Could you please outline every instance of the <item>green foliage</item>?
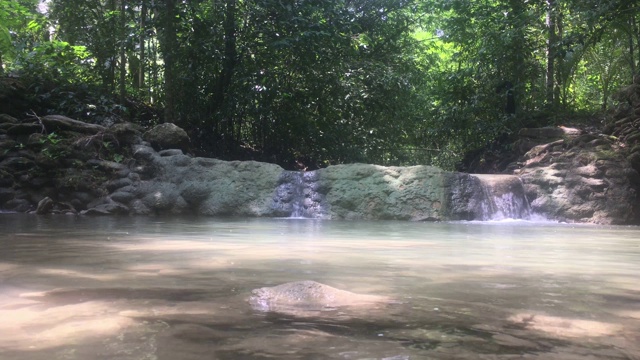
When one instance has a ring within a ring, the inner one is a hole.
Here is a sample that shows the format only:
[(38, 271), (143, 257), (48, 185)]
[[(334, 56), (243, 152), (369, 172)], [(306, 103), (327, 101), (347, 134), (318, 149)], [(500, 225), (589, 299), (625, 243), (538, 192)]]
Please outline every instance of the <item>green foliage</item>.
[[(277, 157), (276, 161), (286, 164), (298, 159), (314, 166), (340, 162), (376, 160), (382, 147), (395, 147), (406, 140), (411, 121), (416, 117), (415, 108), (406, 105), (418, 101), (414, 83), (420, 78), (420, 70), (412, 60), (411, 49), (415, 45), (409, 27), (413, 20), (409, 3), (393, 1), (357, 2), (349, 6), (341, 2), (312, 2), (287, 3), (271, 0), (240, 3), (233, 9), (230, 1), (218, 8), (205, 1), (198, 6), (182, 8), (180, 18), (202, 13), (180, 31), (188, 42), (174, 50), (177, 58), (181, 93), (176, 104), (182, 125), (195, 130), (191, 136), (200, 143), (202, 152), (230, 158), (239, 144)], [(222, 34), (234, 34), (233, 38)]]
[(39, 141), (42, 146), (41, 153), (43, 155), (50, 160), (57, 160), (66, 158), (70, 153), (68, 145), (59, 135), (53, 132), (42, 137)]
[[(177, 123), (188, 131), (197, 154), (230, 159), (256, 159), (276, 162), (289, 167), (314, 167), (343, 162), (370, 162), (391, 165), (426, 163), (453, 169), (465, 153), (485, 147), (525, 126), (555, 125), (557, 114), (589, 112), (609, 106), (612, 91), (630, 80), (640, 60), (639, 14), (637, 1), (557, 0), (552, 7), (541, 1), (495, 0), (338, 0), (334, 1), (226, 0), (165, 1), (135, 0), (51, 0), (47, 14), (35, 12), (36, 0), (0, 0), (0, 58), (11, 72), (37, 80), (33, 89), (37, 100), (55, 105), (52, 111), (95, 122), (118, 120), (137, 111), (152, 113), (153, 106), (165, 107), (165, 121)], [(516, 97), (516, 114), (505, 114), (505, 103), (509, 95)], [(120, 162), (107, 145), (103, 145), (104, 156)], [(155, 114), (141, 121), (146, 125), (161, 121)], [(552, 29), (545, 20), (549, 15), (556, 21)], [(501, 85), (506, 82), (513, 84), (508, 94)], [(120, 103), (112, 100), (118, 88)], [(545, 77), (554, 78), (550, 88)]]

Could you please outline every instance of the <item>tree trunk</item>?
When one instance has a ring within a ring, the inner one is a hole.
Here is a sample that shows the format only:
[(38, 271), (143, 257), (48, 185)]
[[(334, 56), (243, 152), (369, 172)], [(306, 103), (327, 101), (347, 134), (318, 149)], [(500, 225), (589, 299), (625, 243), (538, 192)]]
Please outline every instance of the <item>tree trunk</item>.
[(233, 140), (234, 136), (234, 121), (233, 116), (229, 102), (228, 94), (237, 60), (236, 39), (236, 0), (226, 0), (223, 26), (224, 32), (224, 57), (222, 67), (217, 78), (213, 100), (214, 108), (223, 116), (219, 119), (220, 123), (217, 126), (217, 135), (221, 136), (224, 141), (223, 147), (225, 152), (229, 151), (233, 146), (233, 141), (229, 142), (229, 139)]
[(556, 38), (556, 0), (546, 0), (547, 7), (546, 20), (546, 25), (548, 34), (547, 37), (547, 56), (546, 79), (546, 102), (548, 107), (551, 108), (554, 106), (555, 84), (555, 49), (557, 41)]
[[(640, 29), (637, 22), (635, 15), (632, 15), (630, 21), (631, 30), (631, 34), (629, 39), (630, 47), (630, 55), (631, 61), (630, 65), (631, 73), (631, 82), (633, 82), (633, 78), (637, 73), (637, 65), (636, 60), (640, 62)], [(636, 58), (636, 52), (638, 57), (637, 60)]]
[(146, 56), (145, 52), (146, 32), (146, 20), (147, 12), (146, 1), (143, 1), (142, 3), (140, 15), (140, 34), (139, 41), (140, 61), (138, 77), (138, 88), (144, 89), (145, 85), (145, 73), (146, 69), (145, 66)]
[(153, 64), (151, 70), (150, 101), (151, 104), (155, 104), (158, 99), (159, 89), (158, 91), (159, 85), (158, 87), (159, 81), (159, 66), (157, 65), (158, 55), (158, 45), (157, 38), (153, 37), (151, 40), (152, 54)]
[(176, 0), (166, 0), (165, 5), (164, 31), (163, 42), (161, 46), (164, 62), (164, 74), (165, 92), (164, 96), (165, 102), (164, 122), (176, 122), (176, 106), (175, 99), (176, 95), (175, 86), (175, 55), (177, 44), (176, 23), (175, 25), (176, 13)]
[(567, 104), (567, 85), (570, 81), (570, 73), (571, 69), (567, 68), (568, 66), (565, 55), (558, 56), (557, 45), (562, 43), (564, 34), (563, 21), (563, 17), (560, 8), (554, 9), (555, 21), (555, 39), (556, 48), (554, 49), (555, 67), (556, 72), (554, 88), (554, 108), (557, 108), (561, 104), (564, 108)]
[(125, 52), (126, 34), (126, 0), (121, 0), (120, 7), (120, 82), (119, 87), (120, 99), (120, 103), (123, 104), (126, 98), (126, 56)]
[[(228, 0), (226, 5), (224, 29), (225, 33), (225, 59), (223, 67), (222, 82), (222, 90), (224, 95), (223, 106), (228, 108), (227, 103), (229, 100), (228, 94), (232, 79), (237, 57), (236, 48), (236, 0)], [(234, 133), (234, 121), (232, 111), (225, 111), (227, 114), (227, 135), (233, 137)]]

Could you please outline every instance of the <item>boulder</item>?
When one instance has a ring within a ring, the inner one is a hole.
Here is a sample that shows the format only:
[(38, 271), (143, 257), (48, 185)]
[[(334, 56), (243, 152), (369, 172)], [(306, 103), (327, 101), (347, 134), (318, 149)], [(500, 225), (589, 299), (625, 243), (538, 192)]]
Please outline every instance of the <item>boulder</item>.
[(143, 139), (149, 142), (155, 150), (172, 149), (181, 149), (186, 151), (189, 146), (190, 140), (186, 132), (181, 128), (171, 123), (165, 123), (156, 126), (143, 134)]
[(54, 201), (49, 197), (46, 197), (41, 200), (38, 203), (35, 213), (39, 215), (49, 214), (52, 210), (54, 205)]
[(360, 309), (365, 308), (373, 308), (383, 306), (393, 302), (390, 297), (375, 295), (359, 294), (339, 289), (313, 281), (307, 280), (287, 283), (271, 287), (265, 287), (253, 290), (248, 302), (254, 310), (265, 312), (277, 312), (295, 316), (312, 316), (322, 311), (341, 310), (352, 308)]
[(123, 146), (133, 144), (137, 144), (141, 142), (142, 128), (138, 125), (128, 122), (115, 124), (107, 129), (115, 138), (120, 146)]

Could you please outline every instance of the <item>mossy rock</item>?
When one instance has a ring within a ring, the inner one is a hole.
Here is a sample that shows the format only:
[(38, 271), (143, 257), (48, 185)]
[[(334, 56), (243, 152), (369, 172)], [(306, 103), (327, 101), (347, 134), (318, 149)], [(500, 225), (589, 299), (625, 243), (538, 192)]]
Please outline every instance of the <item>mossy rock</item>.
[(633, 169), (639, 172), (640, 172), (640, 152), (633, 152), (635, 153), (631, 153), (627, 158), (628, 163), (629, 162)]
[(629, 134), (625, 139), (625, 141), (629, 144), (633, 144), (640, 143), (640, 131), (636, 131)]

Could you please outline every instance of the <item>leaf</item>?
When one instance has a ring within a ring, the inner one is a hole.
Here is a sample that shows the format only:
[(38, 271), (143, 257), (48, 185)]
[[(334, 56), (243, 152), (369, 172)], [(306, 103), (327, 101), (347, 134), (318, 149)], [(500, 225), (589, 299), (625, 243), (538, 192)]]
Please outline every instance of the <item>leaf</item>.
[(28, 23), (27, 28), (27, 29), (31, 31), (36, 32), (40, 31), (41, 27), (41, 24), (34, 20), (32, 20)]

